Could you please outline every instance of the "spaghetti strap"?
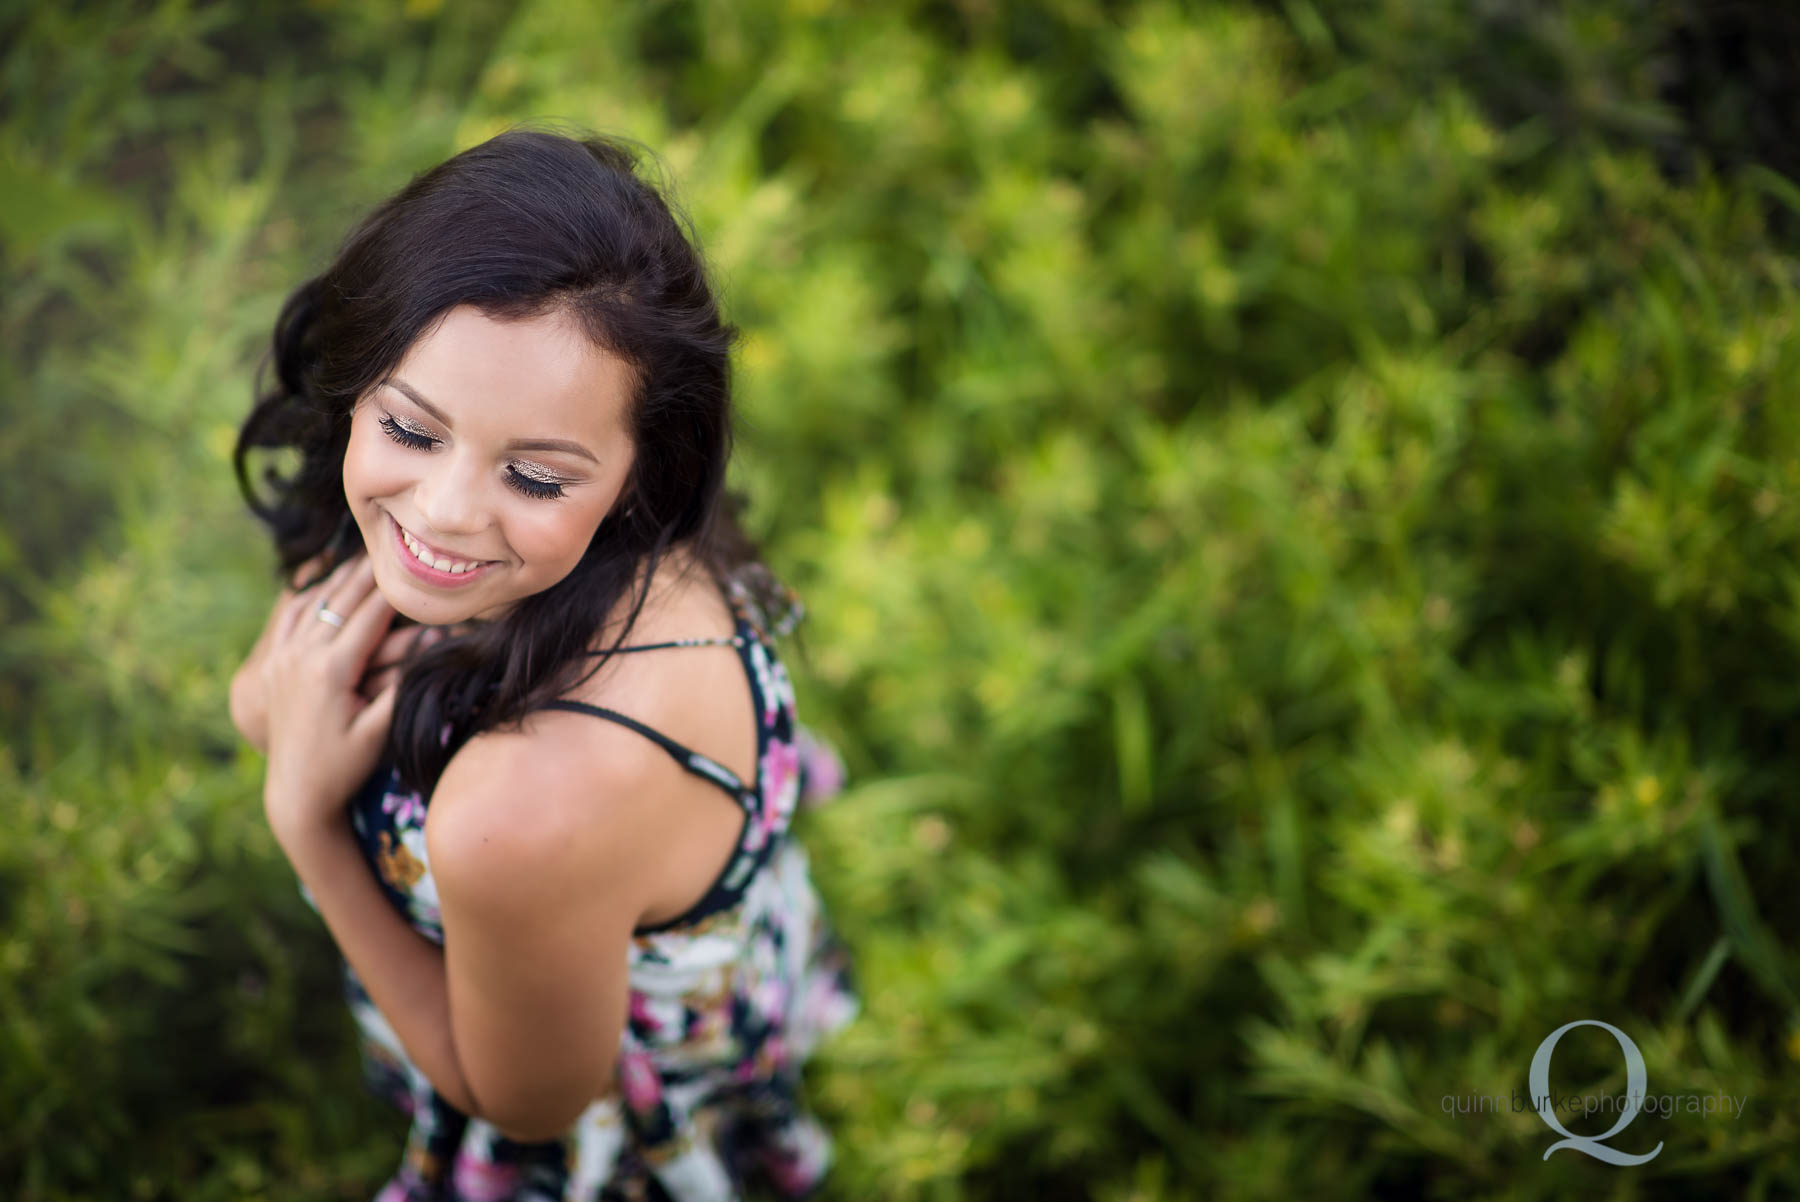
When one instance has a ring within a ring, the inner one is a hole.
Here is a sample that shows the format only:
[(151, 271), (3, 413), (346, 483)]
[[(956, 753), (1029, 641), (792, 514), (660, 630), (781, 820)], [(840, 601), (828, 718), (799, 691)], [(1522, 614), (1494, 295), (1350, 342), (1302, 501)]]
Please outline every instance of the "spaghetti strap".
[(732, 770), (712, 759), (683, 745), (659, 731), (617, 711), (570, 699), (557, 699), (544, 703), (540, 708), (585, 713), (625, 725), (655, 742), (689, 771), (713, 782), (730, 793), (740, 806), (750, 808), (746, 795), (749, 791)]
[(617, 652), (636, 652), (681, 647), (708, 646), (733, 646), (742, 649), (746, 647), (751, 633), (767, 639), (782, 637), (791, 632), (804, 616), (805, 608), (797, 594), (784, 584), (777, 589), (787, 602), (787, 608), (776, 622), (771, 624), (767, 615), (756, 603), (742, 582), (734, 579), (727, 585), (724, 596), (733, 614), (737, 632), (727, 637), (689, 638), (614, 648), (583, 651), (583, 657), (601, 656)]
[(716, 645), (743, 646), (744, 636), (735, 635), (730, 637), (682, 639), (664, 642), (615, 648), (611, 650), (588, 650), (582, 654), (589, 656), (609, 654), (615, 652), (635, 652), (677, 647), (706, 646)]

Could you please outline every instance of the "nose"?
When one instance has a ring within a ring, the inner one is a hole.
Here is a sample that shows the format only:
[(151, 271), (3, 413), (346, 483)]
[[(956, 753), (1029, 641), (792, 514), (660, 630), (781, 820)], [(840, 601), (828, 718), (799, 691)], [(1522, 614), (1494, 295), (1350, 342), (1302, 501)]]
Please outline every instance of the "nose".
[(466, 457), (452, 453), (443, 456), (415, 483), (414, 500), (419, 516), (430, 528), (420, 531), (420, 536), (429, 539), (434, 532), (446, 536), (467, 536), (481, 533), (488, 525), (482, 494), (482, 483), (478, 467)]

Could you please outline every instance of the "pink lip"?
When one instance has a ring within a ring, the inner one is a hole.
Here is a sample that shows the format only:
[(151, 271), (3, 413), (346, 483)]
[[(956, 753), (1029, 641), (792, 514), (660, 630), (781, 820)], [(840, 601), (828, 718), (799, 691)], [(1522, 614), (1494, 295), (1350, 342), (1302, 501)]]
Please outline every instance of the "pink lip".
[(422, 581), (438, 587), (451, 588), (463, 586), (484, 575), (493, 566), (495, 561), (484, 562), (479, 567), (460, 573), (451, 573), (428, 566), (417, 559), (406, 546), (400, 526), (389, 514), (390, 524), (394, 532), (392, 540), (398, 557), (406, 568)]

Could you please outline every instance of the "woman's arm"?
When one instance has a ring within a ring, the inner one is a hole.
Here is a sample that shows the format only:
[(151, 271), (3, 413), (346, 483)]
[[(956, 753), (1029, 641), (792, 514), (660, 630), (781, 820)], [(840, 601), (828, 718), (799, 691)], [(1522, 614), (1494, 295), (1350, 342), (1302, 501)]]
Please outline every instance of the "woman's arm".
[(461, 1083), (477, 1101), (478, 1113), (515, 1140), (543, 1140), (567, 1130), (589, 1103), (612, 1092), (627, 1013), (629, 943), (678, 834), (656, 820), (674, 811), (659, 796), (681, 773), (654, 745), (625, 731), (597, 731), (552, 717), (527, 733), (484, 732), (460, 750), (443, 773), (426, 819), (426, 843), (444, 925), (444, 999)]
[(446, 943), (439, 947), (412, 928), (385, 898), (344, 823), (282, 827), (276, 836), (340, 949), (413, 1062), (445, 1100), (463, 1113), (485, 1119), (510, 1138), (532, 1143), (565, 1133), (590, 1102), (610, 1092), (627, 1011), (628, 944), (669, 834), (645, 819), (659, 812), (654, 793), (675, 771), (648, 742), (618, 737), (603, 758), (570, 752), (590, 732), (571, 726), (560, 736), (565, 748), (546, 747), (544, 734), (483, 732), (457, 752), (435, 790), (426, 825), (427, 859), (440, 897)]
[(352, 968), (416, 1065), (453, 1105), (517, 1139), (535, 1140), (560, 1132), (612, 1085), (627, 1008), (627, 963), (632, 933), (678, 840), (676, 808), (662, 801), (684, 770), (635, 732), (548, 714), (512, 731), (483, 731), (459, 749), (438, 781), (425, 823), (425, 851), (441, 905), (445, 943), (435, 947), (387, 902), (343, 813), (351, 793), (377, 763), (398, 690), (392, 684), (371, 701), (351, 694), (396, 613), (376, 589), (370, 562), (360, 557), (340, 567), (323, 587), (346, 622), (335, 630), (313, 619), (311, 596), (290, 597), (275, 620), (263, 664), (269, 746), (263, 805), (269, 826)]
[(345, 823), (331, 829), (317, 828), (278, 832), (277, 840), (343, 955), (365, 985), (377, 1009), (389, 1021), (409, 1057), (447, 1103), (466, 1114), (480, 1117), (479, 1105), (471, 1093), (453, 1041), (444, 951), (394, 910)]

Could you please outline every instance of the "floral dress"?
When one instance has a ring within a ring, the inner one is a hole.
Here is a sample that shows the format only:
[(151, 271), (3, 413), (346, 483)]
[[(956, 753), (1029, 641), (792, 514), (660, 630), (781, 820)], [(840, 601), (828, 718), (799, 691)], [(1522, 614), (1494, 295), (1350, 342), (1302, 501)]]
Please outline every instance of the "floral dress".
[[(692, 639), (620, 650), (727, 643), (736, 645), (750, 681), (758, 727), (758, 780), (746, 785), (727, 768), (620, 713), (567, 700), (550, 704), (628, 725), (657, 742), (686, 768), (727, 790), (746, 812), (740, 842), (705, 898), (672, 921), (636, 929), (628, 952), (629, 1004), (611, 1092), (591, 1102), (564, 1136), (544, 1143), (520, 1143), (448, 1104), (414, 1065), (346, 959), (343, 966), (345, 995), (359, 1032), (365, 1082), (412, 1118), (401, 1164), (374, 1202), (672, 1199), (676, 1202), (740, 1198), (753, 1183), (790, 1199), (816, 1190), (831, 1158), (831, 1141), (800, 1095), (800, 1067), (818, 1042), (854, 1017), (860, 1008), (847, 951), (831, 929), (814, 889), (804, 848), (788, 834), (794, 811), (834, 795), (843, 784), (842, 762), (830, 747), (797, 723), (791, 682), (767, 635), (762, 613), (735, 581), (728, 589), (738, 632), (730, 639)], [(383, 764), (349, 803), (350, 819), (360, 845), (389, 900), (416, 929), (441, 946), (444, 936), (423, 834), (427, 803)], [(802, 612), (796, 600), (784, 628)]]

